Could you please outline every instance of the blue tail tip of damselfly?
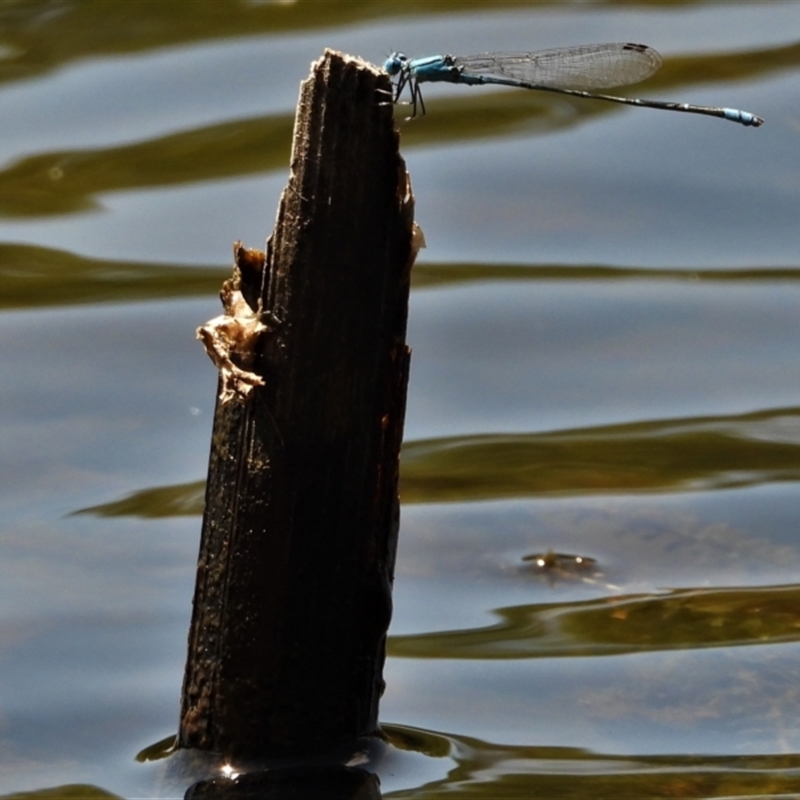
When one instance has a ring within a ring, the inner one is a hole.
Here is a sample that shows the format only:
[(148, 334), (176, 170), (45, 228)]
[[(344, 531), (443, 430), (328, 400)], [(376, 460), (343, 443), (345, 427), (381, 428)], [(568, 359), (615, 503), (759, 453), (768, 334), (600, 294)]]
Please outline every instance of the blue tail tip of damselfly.
[(758, 116), (748, 112), (736, 109), (728, 108), (723, 109), (725, 119), (739, 123), (745, 126), (759, 127), (764, 123), (764, 119)]

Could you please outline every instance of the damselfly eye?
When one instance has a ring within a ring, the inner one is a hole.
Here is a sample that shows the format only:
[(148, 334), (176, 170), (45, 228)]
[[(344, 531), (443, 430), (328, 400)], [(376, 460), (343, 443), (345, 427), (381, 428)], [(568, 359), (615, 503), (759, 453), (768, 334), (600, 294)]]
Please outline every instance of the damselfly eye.
[(404, 65), (408, 60), (406, 56), (400, 53), (393, 53), (385, 62), (383, 68), (385, 72), (392, 76), (396, 75), (400, 73)]

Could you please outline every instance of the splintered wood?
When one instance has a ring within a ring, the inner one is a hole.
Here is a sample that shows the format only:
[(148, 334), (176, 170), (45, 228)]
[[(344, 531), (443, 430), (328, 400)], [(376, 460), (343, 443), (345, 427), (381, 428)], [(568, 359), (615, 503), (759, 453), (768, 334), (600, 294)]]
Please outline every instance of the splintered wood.
[[(264, 386), (264, 379), (251, 369), (255, 356), (256, 347), (261, 335), (274, 330), (274, 324), (269, 315), (251, 308), (241, 291), (241, 270), (234, 259), (234, 277), (224, 282), (220, 294), (225, 313), (211, 320), (197, 329), (197, 338), (202, 342), (206, 352), (220, 372), (220, 386), (219, 399), (221, 403), (226, 404), (234, 400), (245, 401), (255, 386)], [(234, 246), (235, 255), (242, 248), (238, 241)]]

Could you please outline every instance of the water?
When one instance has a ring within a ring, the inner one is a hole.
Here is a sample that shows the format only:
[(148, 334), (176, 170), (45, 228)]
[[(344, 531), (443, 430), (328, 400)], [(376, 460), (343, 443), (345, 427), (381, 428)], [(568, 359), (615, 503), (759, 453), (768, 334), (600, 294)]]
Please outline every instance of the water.
[[(800, 53), (792, 38), (800, 3), (556, 4), (416, 4), (315, 3), (163, 4), (123, 14), (126, 4), (0, 5), (0, 362), (4, 379), (0, 388), (0, 795), (79, 784), (124, 797), (182, 796), (188, 784), (165, 781), (163, 762), (138, 763), (136, 753), (176, 732), (216, 376), (193, 333), (219, 311), (217, 288), (229, 270), (233, 240), (263, 246), (285, 181), (297, 85), (326, 45), (382, 63), (392, 49), (422, 53), (536, 49), (607, 40), (647, 41), (664, 55), (664, 67), (635, 94), (752, 109), (768, 120), (757, 132), (685, 115), (658, 115), (602, 104), (496, 88), (432, 86), (426, 90), (427, 117), (402, 125), (402, 141), (428, 246), (416, 266), (408, 331), (413, 353), (402, 482), (404, 500), (383, 718), (391, 744), (378, 769), (384, 797), (778, 796), (800, 792), (796, 673), (800, 406), (797, 320), (800, 292), (795, 76)], [(550, 550), (596, 559), (592, 573), (541, 575), (523, 558)]]

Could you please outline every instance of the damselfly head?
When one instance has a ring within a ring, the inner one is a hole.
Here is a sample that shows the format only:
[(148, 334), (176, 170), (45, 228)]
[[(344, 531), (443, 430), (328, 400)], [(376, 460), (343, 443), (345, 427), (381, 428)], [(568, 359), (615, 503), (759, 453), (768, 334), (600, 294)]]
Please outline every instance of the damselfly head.
[(388, 57), (383, 66), (384, 71), (391, 76), (399, 74), (402, 70), (409, 60), (407, 56), (401, 53), (395, 52)]

